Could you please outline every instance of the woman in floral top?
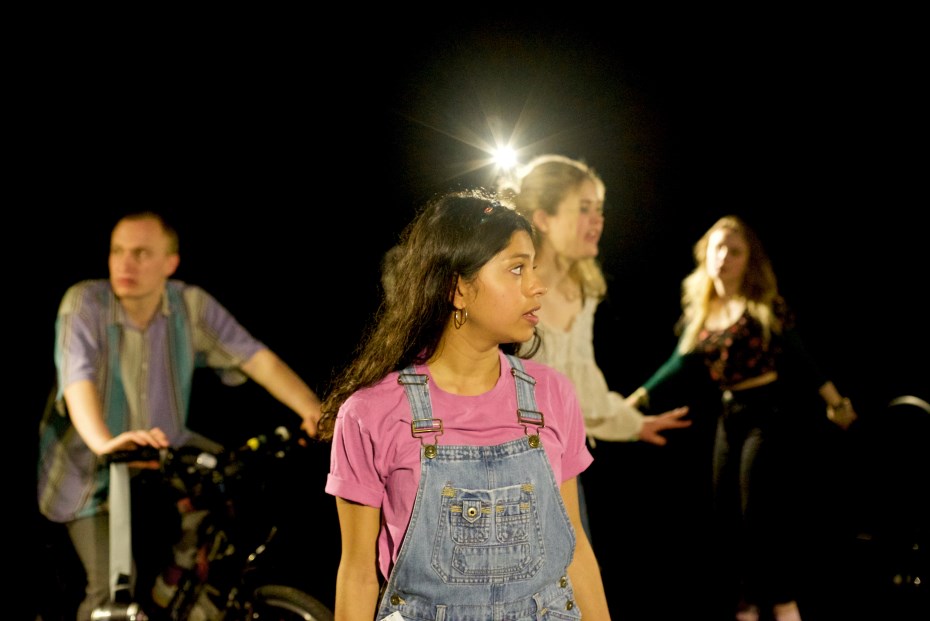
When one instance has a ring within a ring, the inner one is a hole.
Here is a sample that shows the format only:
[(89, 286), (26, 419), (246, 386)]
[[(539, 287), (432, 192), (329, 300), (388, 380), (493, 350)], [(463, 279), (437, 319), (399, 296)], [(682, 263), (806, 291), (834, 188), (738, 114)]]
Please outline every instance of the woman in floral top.
[(736, 618), (742, 621), (757, 621), (763, 608), (772, 610), (776, 621), (799, 621), (801, 617), (791, 579), (796, 561), (788, 551), (783, 520), (785, 501), (767, 479), (775, 432), (785, 420), (788, 406), (784, 377), (794, 373), (823, 398), (828, 418), (845, 430), (857, 416), (851, 404), (823, 374), (805, 350), (795, 330), (793, 315), (779, 294), (773, 268), (755, 232), (741, 219), (733, 215), (720, 218), (694, 246), (695, 269), (682, 281), (682, 315), (678, 324), (679, 342), (671, 357), (626, 400), (631, 406), (648, 408), (650, 394), (694, 363), (702, 364), (720, 392), (722, 407), (717, 426), (713, 462), (715, 506), (722, 532), (736, 558), (733, 580)]

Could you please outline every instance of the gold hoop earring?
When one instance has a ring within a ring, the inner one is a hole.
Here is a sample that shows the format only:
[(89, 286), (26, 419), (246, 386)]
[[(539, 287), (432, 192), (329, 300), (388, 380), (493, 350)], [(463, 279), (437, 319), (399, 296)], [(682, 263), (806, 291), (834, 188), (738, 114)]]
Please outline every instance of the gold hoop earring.
[(460, 329), (467, 322), (468, 318), (468, 312), (466, 308), (460, 309), (456, 308), (453, 312), (453, 324), (456, 329)]

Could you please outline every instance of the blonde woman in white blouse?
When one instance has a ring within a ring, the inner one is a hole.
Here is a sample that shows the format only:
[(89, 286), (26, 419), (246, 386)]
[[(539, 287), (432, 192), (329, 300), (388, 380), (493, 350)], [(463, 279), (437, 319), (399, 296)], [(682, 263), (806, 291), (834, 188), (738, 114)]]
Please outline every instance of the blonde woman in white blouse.
[[(606, 291), (605, 279), (597, 263), (598, 245), (604, 226), (604, 185), (600, 178), (584, 163), (556, 155), (546, 155), (534, 160), (526, 167), (512, 196), (515, 207), (534, 224), (538, 276), (548, 287), (546, 298), (537, 314), (541, 347), (533, 358), (560, 370), (573, 381), (582, 412), (589, 444), (594, 449), (596, 441), (625, 442), (638, 440), (660, 446), (667, 442), (663, 432), (690, 426), (691, 422), (682, 418), (689, 412), (686, 406), (650, 417), (626, 403), (623, 394), (610, 390), (594, 356), (593, 331), (595, 312)], [(635, 473), (600, 472), (596, 455), (595, 465), (578, 478), (578, 498), (582, 527), (595, 549), (601, 551), (602, 559), (616, 556), (617, 532), (606, 532), (602, 537), (592, 532), (585, 491), (601, 494), (614, 493), (601, 487), (606, 483), (621, 483), (623, 476), (640, 476)], [(622, 607), (622, 592), (608, 594), (608, 604), (617, 596)], [(622, 613), (611, 605), (612, 614), (617, 617)]]
[(604, 376), (595, 359), (593, 337), (594, 312), (606, 293), (606, 282), (597, 261), (599, 240), (603, 231), (605, 186), (599, 176), (585, 163), (559, 155), (538, 156), (523, 168), (514, 189), (513, 202), (517, 209), (535, 225), (537, 252), (537, 272), (549, 288), (547, 298), (537, 314), (540, 320), (537, 330), (542, 338), (542, 346), (534, 358), (558, 369), (574, 382), (585, 420), (586, 432), (592, 445), (596, 440), (617, 441), (641, 440), (657, 445), (667, 444), (663, 432), (690, 426), (690, 421), (683, 419), (689, 409), (683, 407), (649, 417), (626, 403), (623, 395), (609, 389)]

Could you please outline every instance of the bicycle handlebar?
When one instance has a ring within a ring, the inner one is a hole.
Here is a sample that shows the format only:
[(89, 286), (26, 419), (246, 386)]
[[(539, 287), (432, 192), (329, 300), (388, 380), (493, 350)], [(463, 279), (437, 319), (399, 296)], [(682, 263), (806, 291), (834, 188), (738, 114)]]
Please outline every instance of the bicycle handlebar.
[(163, 461), (162, 450), (149, 446), (142, 446), (132, 449), (117, 450), (101, 456), (105, 466), (113, 463)]
[(223, 450), (215, 453), (192, 446), (170, 447), (161, 450), (151, 446), (141, 446), (131, 449), (118, 450), (102, 456), (103, 463), (106, 467), (113, 463), (146, 462), (158, 462), (161, 468), (168, 463), (180, 463), (213, 471), (222, 462), (234, 462), (242, 456), (261, 452), (275, 456), (279, 456), (294, 446), (307, 447), (309, 438), (302, 429), (292, 430), (284, 426), (278, 426), (272, 434), (261, 434), (251, 437), (240, 447), (232, 451)]

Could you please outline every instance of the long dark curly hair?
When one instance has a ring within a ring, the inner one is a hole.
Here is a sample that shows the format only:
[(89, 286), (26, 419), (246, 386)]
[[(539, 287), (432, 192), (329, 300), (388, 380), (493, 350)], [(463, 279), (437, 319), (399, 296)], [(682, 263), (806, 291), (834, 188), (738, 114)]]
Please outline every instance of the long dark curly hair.
[[(502, 204), (498, 195), (479, 187), (440, 195), (428, 201), (402, 232), (399, 243), (388, 252), (382, 265), (383, 296), (379, 307), (356, 350), (356, 356), (336, 378), (322, 405), (322, 415), (319, 425), (319, 439), (330, 442), (339, 408), (349, 396), (358, 390), (373, 385), (390, 373), (414, 363), (421, 364), (432, 358), (450, 321), (454, 307), (452, 303), (457, 279), (472, 282), (486, 263), (507, 247), (515, 231), (524, 231), (533, 236), (531, 223), (510, 206)], [(517, 354), (521, 343), (503, 343), (499, 346), (506, 353)], [(530, 357), (539, 347), (539, 338), (534, 336), (531, 346), (520, 355)]]

